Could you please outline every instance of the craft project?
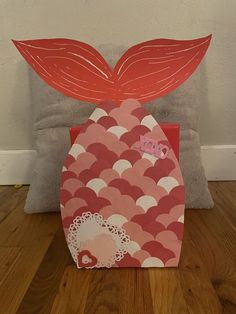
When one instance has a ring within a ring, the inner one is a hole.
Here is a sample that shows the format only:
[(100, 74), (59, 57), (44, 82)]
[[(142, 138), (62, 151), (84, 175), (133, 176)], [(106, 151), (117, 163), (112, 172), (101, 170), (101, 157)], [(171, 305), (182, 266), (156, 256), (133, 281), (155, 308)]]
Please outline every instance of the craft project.
[(24, 41), (14, 41), (15, 45), (27, 61), (48, 84), (66, 95), (96, 104), (97, 108), (82, 127), (66, 158), (62, 171), (61, 188), (61, 216), (66, 239), (71, 254), (78, 268), (111, 267), (176, 267), (179, 261), (181, 249), (184, 225), (184, 185), (178, 161), (168, 140), (158, 124), (142, 105), (144, 103), (167, 94), (183, 83), (193, 72), (201, 61), (209, 45), (211, 36), (199, 39), (184, 41), (165, 39), (157, 39), (136, 45), (126, 51), (112, 70), (100, 54), (93, 48), (85, 43), (68, 39), (48, 39)]
[[(175, 123), (160, 123), (159, 125), (167, 138), (169, 142), (169, 143), (173, 150), (178, 161), (179, 159), (179, 143), (180, 129), (179, 124)], [(73, 145), (77, 137), (81, 130), (82, 126), (80, 125), (81, 126), (77, 126), (70, 128), (70, 135), (71, 145)]]

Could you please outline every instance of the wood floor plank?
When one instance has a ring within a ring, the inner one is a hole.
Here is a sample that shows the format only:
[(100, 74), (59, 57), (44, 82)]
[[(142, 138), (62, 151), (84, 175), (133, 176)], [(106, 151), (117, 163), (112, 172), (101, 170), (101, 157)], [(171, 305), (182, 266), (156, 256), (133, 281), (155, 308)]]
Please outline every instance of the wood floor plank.
[(64, 234), (62, 228), (60, 227), (57, 232), (46, 252), (44, 257), (37, 271), (34, 276), (30, 285), (18, 309), (17, 313), (28, 314), (35, 313), (39, 314), (41, 313), (43, 314), (50, 313), (50, 310), (59, 287), (59, 285), (65, 269), (67, 265), (72, 263), (72, 260), (70, 256), (69, 251), (66, 245), (65, 240)]
[(0, 187), (0, 313), (9, 314), (21, 313), (68, 314), (72, 313), (87, 314), (111, 314), (116, 313), (127, 314), (165, 314), (171, 313), (208, 314), (215, 313), (232, 314), (236, 312), (236, 182), (214, 182), (209, 185), (216, 203), (213, 210), (186, 210), (185, 231), (182, 255), (179, 268), (173, 269), (118, 269), (78, 270), (72, 262), (66, 246), (59, 214), (53, 214), (25, 215), (23, 208), (28, 187), (17, 190), (12, 187)]
[[(17, 309), (33, 278), (37, 269), (41, 262), (52, 240), (57, 229), (60, 221), (56, 215), (26, 215), (23, 210), (27, 189), (18, 190), (12, 189), (12, 196), (14, 198), (16, 194), (21, 195), (14, 209), (9, 214), (0, 224), (0, 250), (11, 250), (11, 248), (19, 248), (19, 253), (16, 262), (8, 265), (5, 270), (5, 274), (7, 273), (1, 283), (0, 288), (1, 303), (0, 308), (0, 313), (15, 314)], [(5, 205), (9, 203), (7, 198)]]
[(180, 284), (180, 275), (177, 269), (156, 269), (154, 268), (149, 270), (149, 276), (153, 303), (154, 313), (157, 314), (161, 313), (172, 314), (172, 313), (181, 314), (189, 313), (188, 307), (184, 298), (182, 288)]
[(5, 191), (11, 187), (12, 186), (6, 185), (1, 185), (0, 188), (0, 197), (3, 192), (4, 194), (4, 190)]
[(233, 304), (226, 301), (225, 301), (223, 305), (223, 309), (222, 314), (235, 314), (235, 306)]
[[(65, 272), (65, 278), (62, 282), (62, 286), (53, 306), (52, 313), (59, 313), (56, 311), (60, 308), (61, 313), (87, 313), (91, 314), (96, 313), (100, 313), (104, 314), (109, 313), (131, 313), (144, 313), (153, 314), (152, 302), (149, 285), (147, 270), (137, 269), (111, 269), (91, 270), (79, 270), (72, 266)], [(63, 287), (66, 283), (66, 288)]]
[(89, 270), (78, 270), (75, 265), (71, 265), (66, 267), (60, 286), (52, 307), (51, 314), (73, 314), (75, 313), (80, 314), (84, 313), (87, 300), (89, 287), (91, 278), (93, 275), (93, 271)]
[(236, 232), (236, 182), (210, 182), (209, 187), (211, 191), (213, 198), (214, 198), (215, 206), (219, 212), (220, 211), (227, 219), (227, 221), (233, 228)]
[[(217, 239), (217, 242), (222, 244), (222, 249), (229, 258), (232, 259), (236, 267), (236, 229), (233, 225), (229, 220), (229, 217), (223, 213), (220, 209), (218, 204), (216, 203), (214, 209), (208, 215), (204, 215), (204, 213), (200, 213), (198, 217), (199, 221), (201, 221), (210, 228), (210, 232), (215, 239)], [(231, 210), (236, 211), (236, 207)], [(206, 222), (207, 216), (209, 217), (207, 221)]]
[(97, 270), (93, 269), (93, 275), (91, 278), (88, 294), (88, 299), (87, 297), (84, 313), (89, 314), (108, 314), (112, 314), (119, 313), (120, 302), (125, 303), (121, 298), (122, 280), (125, 271), (121, 270), (120, 275), (116, 269), (105, 269)]
[(21, 249), (18, 247), (0, 247), (0, 286), (11, 270), (14, 265), (17, 261)]
[[(151, 290), (149, 278), (149, 269), (145, 268), (136, 268), (134, 269), (128, 268), (123, 270), (122, 278), (121, 293), (121, 298), (122, 299), (118, 300), (119, 304), (119, 313), (124, 314), (129, 313), (133, 314), (142, 313), (155, 314), (153, 306)], [(119, 271), (117, 268), (116, 272), (118, 273)]]
[(111, 269), (93, 270), (88, 295), (87, 301), (84, 313), (87, 314), (110, 314), (119, 313), (124, 314), (128, 313), (130, 314), (145, 313), (152, 314), (154, 313), (152, 303), (149, 281), (148, 269), (137, 269), (133, 268), (121, 269), (116, 269)]
[(16, 207), (0, 225), (0, 246), (17, 246), (21, 247), (26, 246), (30, 246), (37, 242), (41, 239), (45, 237), (50, 237), (57, 231), (58, 227), (61, 222), (59, 215), (55, 213), (41, 214), (35, 214), (31, 215), (23, 213), (24, 200), (20, 202)]
[(6, 198), (5, 197), (6, 193), (7, 195), (8, 193), (12, 188), (12, 186), (4, 185), (6, 186), (0, 186), (0, 199), (3, 201), (0, 206), (5, 203)]
[(13, 267), (11, 267), (10, 271), (6, 277), (2, 282), (0, 286), (0, 292), (1, 300), (0, 309), (0, 313), (15, 314), (23, 297), (27, 290), (47, 249), (49, 245), (49, 239), (44, 239), (37, 245), (30, 247), (26, 247), (22, 248), (20, 252), (16, 262)]
[[(185, 230), (183, 246), (182, 251), (182, 255), (179, 266), (177, 270), (179, 274), (180, 282), (183, 293), (183, 295), (188, 307), (189, 313), (214, 314), (218, 314), (222, 313), (222, 307), (219, 300), (218, 296), (213, 286), (207, 271), (204, 264), (201, 259), (193, 242), (189, 234), (188, 227), (186, 227)], [(188, 221), (188, 214), (186, 220), (186, 226), (189, 226)]]
[(0, 222), (1, 222), (15, 209), (18, 204), (24, 200), (25, 200), (28, 189), (28, 186), (23, 186), (23, 187), (19, 189), (15, 189), (14, 187), (10, 186), (4, 186), (6, 187), (1, 187), (0, 192)]
[[(217, 215), (217, 210), (214, 209), (209, 212), (200, 211), (197, 213), (191, 210), (188, 214), (188, 229), (191, 235), (191, 238), (194, 242), (195, 246), (212, 282), (221, 302), (222, 306), (227, 302), (235, 306), (235, 314), (236, 312), (236, 266), (230, 252), (227, 248), (226, 242), (227, 236), (227, 228), (231, 228), (224, 220), (224, 216), (218, 221)], [(219, 232), (220, 225), (225, 227)], [(219, 225), (215, 224), (217, 220)]]
[[(15, 189), (14, 186), (10, 185), (0, 185), (0, 198), (2, 198), (3, 200), (4, 196), (6, 196), (10, 191), (13, 195), (15, 192), (13, 192), (18, 190), (19, 189)], [(28, 186), (24, 186), (24, 188), (28, 190)], [(25, 195), (26, 197), (26, 194)]]

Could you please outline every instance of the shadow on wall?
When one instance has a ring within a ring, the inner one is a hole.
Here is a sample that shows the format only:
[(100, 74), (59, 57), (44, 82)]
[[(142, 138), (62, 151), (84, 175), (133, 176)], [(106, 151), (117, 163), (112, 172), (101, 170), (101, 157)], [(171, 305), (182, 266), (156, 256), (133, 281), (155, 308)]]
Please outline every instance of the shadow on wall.
[[(24, 60), (17, 62), (14, 90), (12, 94), (13, 98), (12, 102), (13, 106), (11, 108), (12, 112), (8, 115), (11, 117), (11, 121), (9, 121), (9, 125), (13, 124), (15, 130), (20, 130), (17, 131), (19, 136), (25, 137), (25, 141), (27, 146), (29, 146), (24, 149), (32, 148), (34, 141), (33, 134), (32, 129), (33, 131), (34, 113), (34, 107), (32, 106), (30, 92), (30, 79), (28, 75), (28, 71), (29, 67)], [(17, 147), (17, 142), (14, 149), (22, 149), (22, 145), (19, 147)]]
[(199, 76), (200, 83), (199, 90), (200, 107), (199, 120), (201, 120), (201, 123), (199, 123), (199, 130), (200, 142), (204, 144), (204, 132), (208, 132), (210, 132), (210, 128), (209, 126), (209, 131), (207, 129), (207, 125), (208, 127), (211, 123), (211, 117), (210, 108), (209, 104), (210, 104), (209, 100), (208, 81), (208, 76), (206, 64), (205, 59), (201, 64)]

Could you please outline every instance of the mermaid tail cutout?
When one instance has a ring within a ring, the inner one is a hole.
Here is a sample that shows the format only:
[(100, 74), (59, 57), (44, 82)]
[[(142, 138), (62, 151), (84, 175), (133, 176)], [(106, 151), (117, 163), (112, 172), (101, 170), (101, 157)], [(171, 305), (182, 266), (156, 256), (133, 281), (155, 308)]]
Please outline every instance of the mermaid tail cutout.
[(41, 39), (37, 40), (13, 41), (18, 50), (26, 60), (46, 83), (65, 95), (78, 99), (96, 104), (98, 104), (105, 100), (111, 100), (118, 105), (124, 100), (130, 98), (136, 99), (141, 103), (147, 102), (167, 94), (179, 86), (193, 73), (205, 54), (211, 39), (211, 35), (203, 38), (191, 40), (156, 39), (138, 44), (128, 49), (121, 57), (113, 70), (109, 66), (97, 50), (85, 43), (69, 39)]
[[(62, 221), (67, 243), (77, 267), (176, 267), (179, 262), (183, 235), (185, 198), (184, 184), (179, 165), (172, 148), (157, 122), (141, 104), (165, 95), (180, 86), (193, 72), (201, 61), (210, 43), (211, 35), (200, 39), (184, 41), (165, 39), (157, 39), (135, 45), (126, 51), (112, 70), (100, 54), (88, 44), (68, 39), (58, 39), (14, 41), (15, 45), (26, 60), (46, 83), (66, 95), (74, 98), (93, 103), (98, 106), (81, 129), (65, 160), (62, 172), (60, 200)], [(147, 141), (149, 147), (145, 147)]]

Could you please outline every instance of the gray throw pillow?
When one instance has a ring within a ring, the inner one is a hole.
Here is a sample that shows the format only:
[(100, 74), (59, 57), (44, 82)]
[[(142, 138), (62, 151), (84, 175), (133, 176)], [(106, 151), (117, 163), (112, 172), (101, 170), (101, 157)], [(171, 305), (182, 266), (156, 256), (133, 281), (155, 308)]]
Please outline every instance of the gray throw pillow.
[[(33, 172), (32, 180), (25, 205), (25, 212), (30, 213), (59, 211), (59, 198), (60, 176), (63, 162), (70, 148), (69, 127), (84, 123), (93, 111), (95, 107), (94, 105), (79, 101), (66, 97), (49, 87), (32, 71), (30, 71), (31, 95), (36, 114), (35, 126), (37, 158)], [(180, 152), (180, 164), (186, 188), (186, 208), (212, 208), (213, 202), (208, 187), (200, 157), (200, 147), (198, 131), (198, 124), (200, 104), (203, 105), (201, 97), (202, 80), (204, 79), (203, 66), (200, 66), (198, 70), (180, 87), (175, 91), (157, 100), (145, 105), (145, 106), (158, 122), (179, 122), (181, 127)], [(112, 45), (101, 45), (98, 49), (110, 65), (114, 65), (126, 48)]]

